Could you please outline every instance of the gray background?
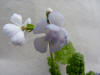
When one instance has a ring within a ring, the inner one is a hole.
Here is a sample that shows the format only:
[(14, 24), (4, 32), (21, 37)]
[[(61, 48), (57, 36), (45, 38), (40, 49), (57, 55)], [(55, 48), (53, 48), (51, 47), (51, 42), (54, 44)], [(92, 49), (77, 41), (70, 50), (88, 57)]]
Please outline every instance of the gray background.
[[(17, 13), (22, 14), (24, 21), (27, 17), (31, 17), (32, 19), (32, 23), (35, 24), (45, 15), (46, 8), (50, 7), (54, 9), (55, 10), (57, 10), (63, 14), (65, 18), (65, 22), (63, 26), (69, 31), (70, 35), (70, 39), (73, 43), (75, 47), (77, 50), (78, 51), (84, 54), (85, 58), (85, 64), (86, 72), (90, 70), (94, 70), (96, 72), (100, 72), (100, 0), (0, 0), (0, 75), (49, 75), (47, 61), (46, 59), (49, 54), (48, 52), (44, 54), (42, 54), (38, 52), (34, 49), (33, 42), (33, 41), (35, 37), (36, 36), (31, 33), (28, 34), (28, 41), (24, 46), (20, 47), (12, 45), (8, 37), (2, 33), (2, 29), (3, 25), (10, 22), (9, 20), (11, 15), (16, 12)], [(60, 69), (62, 70), (63, 74), (63, 75), (67, 75), (65, 73), (65, 66), (63, 66), (61, 65)]]

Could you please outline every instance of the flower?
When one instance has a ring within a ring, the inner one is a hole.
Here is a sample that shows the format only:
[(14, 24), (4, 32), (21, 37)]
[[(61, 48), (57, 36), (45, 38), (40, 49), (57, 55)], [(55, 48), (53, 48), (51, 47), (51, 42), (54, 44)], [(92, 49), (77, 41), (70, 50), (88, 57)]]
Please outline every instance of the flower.
[(47, 51), (49, 42), (50, 42), (50, 52), (53, 52), (61, 49), (64, 44), (68, 44), (69, 41), (68, 32), (66, 31), (67, 30), (60, 26), (64, 23), (64, 18), (59, 12), (55, 11), (52, 12), (50, 12), (48, 17), (50, 24), (47, 23), (47, 19), (45, 17), (38, 23), (36, 25), (35, 29), (33, 30), (34, 34), (39, 34), (44, 33), (45, 35), (41, 37), (35, 39), (34, 44), (35, 47), (37, 51), (42, 52), (42, 53)]
[(11, 41), (14, 45), (20, 45), (20, 46), (24, 44), (26, 40), (25, 39), (25, 35), (24, 34), (26, 25), (29, 24), (31, 24), (31, 20), (29, 17), (24, 23), (23, 25), (22, 22), (22, 16), (20, 14), (14, 13), (11, 17), (10, 21), (14, 24), (5, 24), (3, 28), (4, 33), (8, 35), (10, 37)]

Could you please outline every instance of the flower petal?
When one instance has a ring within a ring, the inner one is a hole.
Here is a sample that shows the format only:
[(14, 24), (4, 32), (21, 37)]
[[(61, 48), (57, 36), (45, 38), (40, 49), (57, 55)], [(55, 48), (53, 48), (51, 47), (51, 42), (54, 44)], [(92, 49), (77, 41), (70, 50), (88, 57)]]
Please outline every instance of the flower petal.
[(34, 42), (34, 47), (35, 45), (36, 50), (42, 53), (46, 52), (48, 47), (48, 41), (45, 40), (45, 37), (39, 37), (41, 38), (36, 38)]
[(22, 30), (17, 26), (13, 24), (5, 24), (3, 28), (3, 32), (6, 34), (10, 37), (11, 37), (20, 31)]
[(49, 17), (50, 24), (61, 25), (64, 23), (64, 16), (58, 12), (56, 11), (50, 13), (48, 19)]
[[(50, 41), (50, 52), (53, 52), (57, 50), (60, 50), (60, 47), (61, 49), (64, 44), (68, 44), (69, 40), (68, 35), (68, 33), (64, 28), (58, 27), (60, 29), (58, 31), (54, 31), (54, 29), (50, 29), (52, 30), (48, 32), (46, 36), (46, 39)], [(51, 26), (52, 26), (52, 25), (51, 24)]]
[(53, 24), (48, 24), (48, 26), (46, 26), (46, 29), (52, 31), (59, 31), (60, 29), (60, 27)]
[(10, 21), (15, 24), (20, 26), (21, 24), (22, 26), (22, 16), (20, 14), (14, 13), (11, 17)]
[(20, 46), (24, 44), (25, 42), (24, 32), (21, 31), (19, 32), (11, 38), (11, 42), (15, 45), (19, 45)]
[(68, 44), (69, 42), (69, 37), (68, 32), (65, 28), (61, 28), (64, 33), (65, 41), (64, 45), (65, 44)]
[(47, 28), (46, 38), (45, 36), (46, 40), (53, 42), (51, 43), (56, 43), (57, 42), (59, 37), (59, 33), (58, 32), (60, 31), (60, 27), (53, 24), (49, 24), (46, 28)]
[(44, 19), (41, 19), (39, 23), (37, 23), (35, 29), (33, 30), (34, 34), (46, 33), (46, 29), (45, 29), (48, 24), (47, 23), (46, 18), (42, 18)]
[(31, 22), (31, 18), (27, 18), (25, 22), (24, 21), (24, 25), (31, 24), (32, 20)]
[(63, 43), (59, 41), (58, 42), (54, 44), (50, 43), (50, 52), (58, 51), (59, 50), (63, 47), (64, 43)]
[(64, 43), (65, 44), (67, 45), (69, 42), (69, 38), (68, 36)]

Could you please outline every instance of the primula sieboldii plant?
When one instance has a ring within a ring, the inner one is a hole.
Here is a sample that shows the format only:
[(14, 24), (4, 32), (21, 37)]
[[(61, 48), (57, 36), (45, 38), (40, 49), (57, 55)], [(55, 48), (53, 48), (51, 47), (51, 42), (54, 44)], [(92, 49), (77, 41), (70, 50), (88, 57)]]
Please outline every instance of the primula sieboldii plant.
[[(25, 35), (26, 37), (25, 32), (33, 32), (34, 35), (39, 34), (44, 34), (43, 36), (35, 38), (34, 42), (34, 46), (36, 50), (42, 53), (45, 53), (48, 49), (49, 47), (50, 56), (48, 58), (49, 71), (51, 75), (62, 75), (59, 68), (59, 65), (56, 63), (59, 62), (62, 64), (67, 64), (66, 69), (66, 73), (68, 73), (68, 75), (81, 75), (79, 74), (85, 75), (84, 68), (84, 61), (83, 57), (81, 58), (82, 55), (81, 54), (76, 52), (75, 49), (72, 44), (70, 40), (69, 42), (69, 38), (68, 31), (64, 28), (62, 26), (64, 23), (64, 16), (60, 13), (58, 11), (54, 11), (50, 8), (48, 8), (46, 12), (46, 16), (45, 16), (35, 25), (31, 24), (31, 18), (26, 19), (26, 20), (23, 24), (22, 21), (22, 16), (19, 14), (15, 13), (11, 16), (10, 20), (12, 23), (5, 24), (3, 27), (3, 32), (7, 35), (8, 35), (12, 43), (13, 44), (17, 46), (23, 46), (21, 45), (25, 44), (26, 40)], [(82, 66), (78, 66), (77, 67), (78, 63), (81, 63), (80, 60), (82, 60)], [(77, 62), (69, 62), (72, 60), (79, 61)], [(78, 70), (74, 71), (73, 71), (73, 68)], [(76, 60), (74, 58), (75, 56)], [(74, 66), (71, 65), (75, 64), (74, 65)], [(83, 69), (81, 70), (78, 69)]]

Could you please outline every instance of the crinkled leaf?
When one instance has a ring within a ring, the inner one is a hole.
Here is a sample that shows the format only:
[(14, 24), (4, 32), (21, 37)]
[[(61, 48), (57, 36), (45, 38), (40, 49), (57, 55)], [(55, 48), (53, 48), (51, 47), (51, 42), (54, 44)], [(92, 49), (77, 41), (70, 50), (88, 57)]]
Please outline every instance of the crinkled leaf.
[(84, 57), (81, 53), (75, 52), (77, 53), (73, 54), (72, 58), (70, 58), (69, 63), (66, 67), (66, 73), (69, 75), (85, 75), (85, 70), (84, 61)]
[[(86, 75), (96, 75), (96, 73), (92, 71), (88, 71), (90, 72), (86, 73)], [(99, 74), (98, 73), (98, 75), (99, 75)]]
[(55, 60), (62, 63), (63, 64), (68, 64), (69, 59), (70, 59), (75, 52), (75, 48), (73, 47), (72, 42), (67, 43), (69, 44), (63, 46), (61, 50), (55, 52)]

